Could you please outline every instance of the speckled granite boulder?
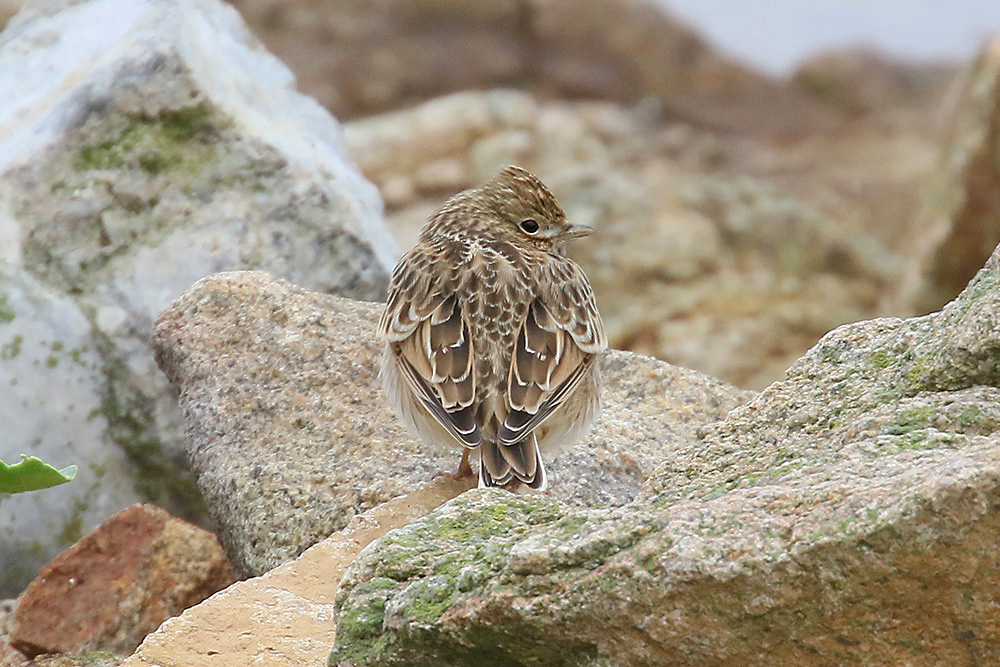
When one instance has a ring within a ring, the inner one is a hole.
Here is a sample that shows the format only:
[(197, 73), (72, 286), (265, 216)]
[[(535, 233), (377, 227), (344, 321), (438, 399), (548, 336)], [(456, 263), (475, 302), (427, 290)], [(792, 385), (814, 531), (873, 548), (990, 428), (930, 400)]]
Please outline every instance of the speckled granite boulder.
[[(339, 125), (317, 103), (295, 92), (293, 75), (249, 34), (236, 11), (218, 0), (69, 0), (34, 3), (11, 22), (0, 38), (0, 202), (0, 282), (0, 347), (0, 404), (20, 412), (19, 426), (4, 432), (0, 457), (14, 459), (23, 451), (63, 465), (77, 462), (81, 471), (74, 483), (50, 492), (6, 500), (0, 519), (0, 592), (16, 593), (45, 561), (103, 519), (139, 499), (154, 500), (183, 516), (197, 519), (203, 510), (183, 453), (179, 410), (168, 383), (153, 361), (148, 337), (157, 314), (196, 279), (225, 268), (262, 267), (314, 289), (373, 299), (382, 295), (397, 249), (382, 222), (380, 197), (346, 154)], [(23, 341), (21, 362), (13, 357), (19, 335)]]
[(408, 665), (817, 664), (992, 664), (1000, 661), (1000, 569), (996, 560), (1000, 508), (1000, 248), (964, 292), (940, 313), (910, 320), (882, 319), (844, 326), (828, 334), (777, 382), (723, 421), (704, 428), (669, 456), (634, 502), (616, 509), (578, 508), (550, 498), (474, 490), (367, 547), (344, 575), (338, 595), (338, 633), (331, 665)]
[[(202, 279), (162, 314), (153, 335), (158, 361), (179, 390), (193, 470), (220, 529), (222, 543), (239, 571), (257, 575), (300, 554), (306, 548), (344, 526), (355, 514), (428, 484), (436, 475), (456, 471), (461, 450), (439, 450), (413, 440), (388, 408), (376, 377), (381, 350), (373, 334), (381, 306), (308, 292), (259, 272), (233, 272)], [(697, 428), (718, 419), (753, 395), (711, 378), (638, 355), (612, 351), (601, 360), (606, 385), (604, 414), (589, 437), (550, 461), (550, 494), (568, 503), (590, 506), (618, 506), (633, 500), (651, 471), (692, 439)]]

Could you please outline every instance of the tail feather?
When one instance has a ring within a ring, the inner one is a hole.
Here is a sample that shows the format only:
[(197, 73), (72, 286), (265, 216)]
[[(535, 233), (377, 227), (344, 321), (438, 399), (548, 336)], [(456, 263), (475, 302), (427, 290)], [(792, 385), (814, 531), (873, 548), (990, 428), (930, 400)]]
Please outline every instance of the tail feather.
[(543, 461), (540, 452), (537, 437), (533, 432), (530, 436), (534, 446), (534, 456), (536, 463), (534, 474), (531, 480), (524, 480), (528, 487), (534, 490), (543, 491), (547, 489), (547, 475)]
[(532, 433), (527, 440), (511, 445), (503, 445), (485, 440), (480, 445), (480, 465), (479, 488), (496, 487), (504, 486), (516, 480), (535, 490), (542, 491), (547, 488), (547, 476), (536, 436)]

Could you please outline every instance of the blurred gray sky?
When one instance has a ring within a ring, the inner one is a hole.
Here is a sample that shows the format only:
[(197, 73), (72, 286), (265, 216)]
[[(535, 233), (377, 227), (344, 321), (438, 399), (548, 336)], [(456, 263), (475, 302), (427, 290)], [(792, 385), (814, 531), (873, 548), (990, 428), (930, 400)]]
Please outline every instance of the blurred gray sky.
[(885, 53), (907, 59), (940, 59), (963, 60), (972, 56), (984, 39), (1000, 34), (1000, 0), (784, 0), (660, 0), (676, 15), (692, 26), (721, 51), (745, 61), (769, 74), (780, 75), (789, 73), (800, 60), (819, 51), (858, 45), (876, 46)]

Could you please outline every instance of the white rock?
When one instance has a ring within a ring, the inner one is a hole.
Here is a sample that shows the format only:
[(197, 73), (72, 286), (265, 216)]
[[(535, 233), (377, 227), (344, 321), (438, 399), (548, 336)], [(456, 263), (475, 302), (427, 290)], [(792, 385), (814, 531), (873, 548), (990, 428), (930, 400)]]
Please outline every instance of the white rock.
[[(77, 517), (73, 506), (82, 502), (94, 510), (83, 517), (82, 531), (136, 500), (133, 479), (145, 497), (191, 518), (200, 512), (185, 461), (178, 408), (166, 380), (155, 366), (147, 338), (158, 313), (195, 281), (218, 270), (257, 267), (310, 288), (362, 299), (381, 299), (398, 250), (382, 220), (380, 198), (347, 154), (340, 125), (312, 100), (295, 92), (293, 75), (249, 33), (235, 9), (218, 0), (63, 0), (31, 3), (0, 36), (0, 218), (0, 259), (9, 269), (0, 276), (0, 295), (30, 283), (63, 304), (90, 343), (93, 378), (81, 384), (41, 368), (10, 365), (0, 391), (0, 404), (13, 407), (28, 427), (3, 435), (3, 457), (26, 451), (60, 463), (90, 464), (90, 447), (101, 447), (121, 462), (104, 476), (120, 479), (125, 469), (131, 477), (99, 504), (83, 482), (74, 482), (59, 493), (38, 493), (56, 525)], [(38, 561), (56, 554), (49, 527), (18, 511), (8, 529), (20, 542), (41, 544)], [(37, 401), (39, 396), (61, 397), (70, 381), (75, 392), (90, 395), (89, 407), (63, 411), (66, 420), (48, 418), (59, 403)], [(32, 339), (54, 341), (65, 325), (58, 318), (38, 320)], [(17, 593), (12, 580), (0, 593)]]
[(3, 497), (0, 515), (0, 589), (15, 590), (54, 554), (73, 543), (85, 528), (94, 525), (119, 509), (119, 504), (140, 499), (130, 478), (130, 466), (125, 452), (112, 443), (101, 408), (102, 360), (92, 340), (90, 324), (73, 301), (24, 274), (17, 274), (0, 264), (0, 411), (0, 459), (11, 465), (19, 461), (21, 452), (36, 455), (57, 468), (76, 463), (80, 469), (74, 482), (41, 491)]

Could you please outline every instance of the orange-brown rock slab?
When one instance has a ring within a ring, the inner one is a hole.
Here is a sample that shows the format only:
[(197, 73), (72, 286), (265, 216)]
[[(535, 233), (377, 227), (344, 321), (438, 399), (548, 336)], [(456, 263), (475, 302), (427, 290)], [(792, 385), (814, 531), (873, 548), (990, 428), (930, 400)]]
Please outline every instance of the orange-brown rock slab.
[(27, 654), (104, 650), (120, 655), (130, 654), (147, 634), (155, 629), (166, 619), (203, 600), (236, 579), (215, 535), (174, 517), (156, 506), (136, 504), (117, 514), (46, 565), (20, 598), (11, 633), (12, 643)]
[(8, 638), (0, 638), (0, 667), (20, 667), (28, 664), (29, 660), (23, 653), (19, 651), (9, 642)]

